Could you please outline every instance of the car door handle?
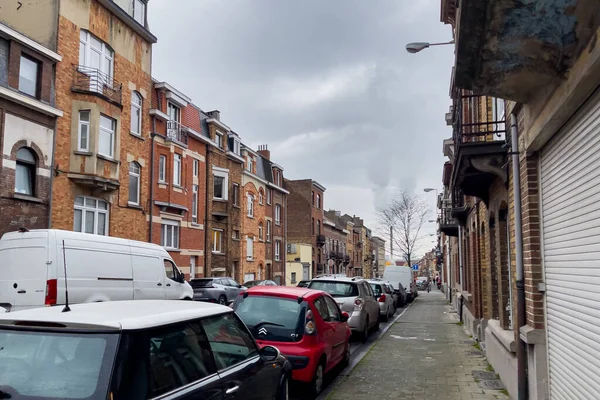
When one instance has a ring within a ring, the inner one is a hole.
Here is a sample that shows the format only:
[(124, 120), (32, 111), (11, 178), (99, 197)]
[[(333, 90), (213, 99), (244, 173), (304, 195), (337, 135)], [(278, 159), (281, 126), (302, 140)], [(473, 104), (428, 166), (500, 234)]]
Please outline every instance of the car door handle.
[(170, 287), (171, 285), (172, 284), (168, 283), (165, 285)]
[(26, 290), (20, 290), (16, 293), (22, 294), (26, 293)]
[(236, 393), (239, 389), (239, 385), (237, 385), (232, 387), (228, 389), (227, 389), (225, 393), (227, 394), (231, 394)]
[(162, 286), (162, 283), (157, 283), (157, 286)]

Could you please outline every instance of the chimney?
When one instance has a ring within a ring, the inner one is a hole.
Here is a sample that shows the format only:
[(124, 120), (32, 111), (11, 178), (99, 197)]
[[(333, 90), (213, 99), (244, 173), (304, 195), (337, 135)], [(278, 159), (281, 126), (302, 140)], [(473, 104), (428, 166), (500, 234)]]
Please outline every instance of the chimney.
[(263, 157), (268, 160), (270, 160), (270, 150), (269, 152), (268, 147), (265, 143), (265, 145), (259, 145), (258, 148), (258, 153)]
[(220, 111), (218, 110), (215, 110), (207, 112), (207, 114), (209, 117), (217, 120), (220, 121)]

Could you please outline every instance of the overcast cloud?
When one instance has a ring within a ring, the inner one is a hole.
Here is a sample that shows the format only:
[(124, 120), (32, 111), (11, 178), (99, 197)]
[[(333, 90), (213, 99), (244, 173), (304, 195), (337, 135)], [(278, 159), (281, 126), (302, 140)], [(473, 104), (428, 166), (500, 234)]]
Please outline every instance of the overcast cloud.
[[(325, 207), (339, 209), (346, 213), (360, 215), (378, 234), (375, 212), (398, 187), (414, 191), (430, 202), (433, 211), (435, 194), (422, 192), (424, 187), (441, 188), (442, 156), (442, 139), (451, 136), (451, 131), (445, 124), (444, 117), (450, 103), (448, 93), (453, 56), (453, 46), (440, 46), (411, 56), (404, 49), (406, 43), (413, 41), (445, 42), (452, 39), (451, 28), (439, 22), (440, 0), (151, 0), (149, 4), (149, 20), (151, 31), (158, 37), (153, 56), (153, 77), (168, 82), (192, 98), (193, 102), (205, 110), (220, 109), (222, 120), (240, 134), (244, 143), (256, 149), (259, 144), (268, 144), (273, 161), (283, 166), (288, 179), (311, 178), (326, 186)], [(428, 237), (422, 244), (422, 250), (432, 246)], [(426, 233), (435, 233), (434, 224), (428, 224)]]

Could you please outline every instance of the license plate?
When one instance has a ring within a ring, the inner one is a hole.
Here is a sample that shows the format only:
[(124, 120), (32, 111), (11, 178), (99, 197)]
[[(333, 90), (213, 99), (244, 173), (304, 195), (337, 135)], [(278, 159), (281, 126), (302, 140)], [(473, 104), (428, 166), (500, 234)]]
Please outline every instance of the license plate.
[(197, 291), (194, 293), (200, 296), (202, 296), (204, 292), (202, 291)]

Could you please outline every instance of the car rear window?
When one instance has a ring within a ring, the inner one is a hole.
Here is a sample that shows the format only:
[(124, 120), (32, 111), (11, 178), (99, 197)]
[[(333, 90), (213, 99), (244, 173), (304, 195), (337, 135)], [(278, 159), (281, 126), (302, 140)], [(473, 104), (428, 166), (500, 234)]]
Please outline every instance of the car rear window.
[(359, 293), (357, 285), (353, 283), (336, 281), (327, 281), (315, 280), (310, 282), (309, 289), (322, 290), (329, 293), (333, 297), (355, 297), (359, 295)]
[(297, 299), (293, 299), (271, 296), (249, 295), (245, 297), (240, 295), (235, 302), (233, 308), (237, 314), (244, 322), (248, 327), (255, 338), (261, 340), (287, 342), (292, 342), (299, 341), (302, 337), (304, 329), (304, 322), (306, 306), (305, 302), (298, 303)]
[(195, 279), (190, 281), (190, 286), (191, 284), (192, 288), (196, 288), (207, 287), (212, 286), (213, 282), (213, 279)]
[(381, 286), (382, 285), (376, 284), (371, 283), (371, 288), (373, 289), (375, 296), (376, 297), (382, 296), (381, 295), (383, 290)]
[(105, 399), (107, 392), (118, 339), (118, 334), (92, 334), (41, 332), (31, 332), (2, 329), (0, 333), (0, 390), (12, 398), (27, 399)]

